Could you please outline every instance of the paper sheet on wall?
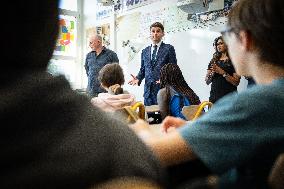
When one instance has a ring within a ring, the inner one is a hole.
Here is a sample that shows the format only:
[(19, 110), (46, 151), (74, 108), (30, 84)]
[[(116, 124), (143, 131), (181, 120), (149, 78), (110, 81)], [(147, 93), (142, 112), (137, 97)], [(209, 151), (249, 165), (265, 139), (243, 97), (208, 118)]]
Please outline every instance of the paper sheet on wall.
[(139, 52), (143, 46), (144, 45), (143, 40), (142, 40), (138, 37), (140, 21), (140, 13), (133, 13), (133, 14), (122, 16), (117, 18), (116, 22), (117, 34), (117, 41), (118, 47), (122, 47), (123, 49), (123, 57), (127, 57), (127, 62), (131, 62), (133, 59)]

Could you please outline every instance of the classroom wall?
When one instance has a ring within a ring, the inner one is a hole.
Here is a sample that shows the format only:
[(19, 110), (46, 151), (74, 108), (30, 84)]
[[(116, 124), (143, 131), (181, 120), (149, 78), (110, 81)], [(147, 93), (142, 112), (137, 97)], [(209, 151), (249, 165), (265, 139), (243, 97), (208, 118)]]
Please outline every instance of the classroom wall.
[[(210, 90), (210, 86), (206, 86), (204, 79), (206, 72), (207, 67), (210, 60), (214, 51), (212, 44), (214, 39), (221, 34), (215, 31), (225, 26), (220, 25), (209, 28), (197, 29), (191, 29), (187, 31), (176, 32), (172, 33), (166, 33), (163, 40), (165, 43), (169, 43), (173, 45), (176, 51), (178, 64), (180, 67), (186, 80), (191, 88), (195, 91), (202, 101), (208, 100)], [(139, 86), (131, 86), (126, 83), (131, 79), (130, 73), (135, 75), (139, 72), (140, 64), (140, 58), (141, 50), (129, 61), (127, 54), (126, 49), (121, 47), (119, 36), (116, 42), (116, 51), (119, 57), (120, 63), (124, 70), (126, 82), (124, 88), (131, 93), (135, 94), (138, 101), (143, 101), (143, 86), (144, 82)], [(141, 14), (153, 11), (156, 11), (164, 7), (174, 4), (175, 2), (171, 0), (164, 0), (148, 5), (147, 5), (128, 11), (124, 15), (130, 15), (136, 12)], [(242, 78), (241, 82), (238, 88), (239, 91), (244, 90), (246, 87), (247, 81)], [(142, 44), (142, 49), (151, 43), (151, 41), (148, 37), (146, 40), (140, 41)], [(127, 26), (130, 28), (124, 28), (127, 32), (127, 29), (131, 29), (131, 26)], [(114, 35), (118, 35), (118, 32), (114, 32)], [(87, 2), (92, 0), (85, 0), (87, 4)], [(221, 17), (220, 19), (215, 22), (220, 22)], [(89, 20), (89, 18), (85, 18), (85, 20)], [(90, 6), (85, 6), (88, 8)]]
[[(84, 56), (81, 61), (81, 66), (84, 67), (85, 58), (87, 53), (91, 51), (88, 44), (87, 31), (89, 28), (93, 28), (100, 25), (105, 24), (110, 24), (111, 34), (112, 34), (110, 39), (111, 43), (110, 47), (109, 48), (115, 51), (116, 46), (115, 43), (115, 21), (116, 15), (112, 15), (104, 19), (97, 19), (96, 15), (99, 8), (96, 0), (80, 0), (82, 1), (83, 13), (82, 17), (83, 22), (82, 26), (84, 33), (83, 31), (82, 37), (83, 41), (82, 42), (82, 49)], [(85, 89), (87, 86), (87, 77), (85, 71), (83, 67), (83, 72), (81, 80), (81, 88)]]
[[(220, 35), (218, 32), (213, 31), (196, 29), (191, 31), (175, 33), (176, 34), (169, 34), (164, 38), (164, 42), (172, 44), (175, 47), (178, 65), (179, 65), (183, 73), (184, 78), (188, 83), (191, 88), (195, 91), (202, 101), (208, 100), (210, 91), (210, 85), (206, 85), (204, 80), (206, 75), (207, 69), (208, 64), (211, 59), (214, 52), (213, 41), (216, 37)], [(140, 65), (140, 56), (136, 56), (134, 60), (129, 63), (121, 56), (120, 56), (121, 64), (124, 69), (126, 81), (131, 80), (130, 73), (135, 75), (138, 73)], [(143, 82), (140, 87), (136, 86), (132, 86), (125, 84), (124, 88), (128, 91), (136, 95), (137, 99), (143, 101)], [(247, 81), (242, 78), (239, 86), (238, 87), (238, 91), (243, 91), (246, 87)], [(119, 53), (119, 55), (123, 54), (124, 53)], [(147, 43), (150, 44), (150, 41)]]
[(96, 1), (94, 0), (82, 0), (83, 2), (83, 13), (82, 17), (83, 23), (82, 25), (84, 33), (83, 31), (83, 34), (82, 39), (83, 57), (80, 64), (81, 64), (82, 68), (83, 71), (81, 80), (82, 84), (81, 83), (81, 88), (86, 89), (87, 87), (87, 78), (84, 67), (85, 59), (86, 55), (90, 50), (90, 48), (88, 48), (88, 43), (86, 33), (87, 28), (92, 27), (97, 25), (96, 20)]

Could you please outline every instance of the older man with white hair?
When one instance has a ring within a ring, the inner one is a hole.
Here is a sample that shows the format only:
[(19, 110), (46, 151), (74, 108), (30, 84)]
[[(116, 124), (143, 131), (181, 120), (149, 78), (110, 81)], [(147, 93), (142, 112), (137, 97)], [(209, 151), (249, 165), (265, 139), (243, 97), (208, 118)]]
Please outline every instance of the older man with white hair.
[(88, 94), (92, 97), (97, 97), (98, 93), (105, 92), (103, 88), (100, 85), (100, 83), (98, 79), (98, 74), (102, 67), (110, 63), (118, 63), (119, 61), (117, 54), (113, 51), (103, 46), (102, 41), (102, 37), (99, 35), (92, 35), (89, 39), (89, 45), (92, 50), (87, 54), (85, 62), (85, 68), (88, 79), (88, 85), (87, 90)]

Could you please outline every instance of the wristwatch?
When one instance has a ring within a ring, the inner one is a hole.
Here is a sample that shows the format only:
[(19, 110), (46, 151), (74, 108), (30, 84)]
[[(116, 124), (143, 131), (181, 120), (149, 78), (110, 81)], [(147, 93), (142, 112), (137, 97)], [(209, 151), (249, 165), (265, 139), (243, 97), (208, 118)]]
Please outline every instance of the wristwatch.
[(224, 73), (223, 76), (224, 78), (230, 75), (228, 73)]

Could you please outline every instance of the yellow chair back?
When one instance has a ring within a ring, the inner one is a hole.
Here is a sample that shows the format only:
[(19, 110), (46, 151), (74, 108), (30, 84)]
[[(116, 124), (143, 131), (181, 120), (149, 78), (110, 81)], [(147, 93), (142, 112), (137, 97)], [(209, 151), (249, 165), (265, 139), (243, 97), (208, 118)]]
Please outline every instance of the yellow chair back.
[(204, 109), (207, 105), (208, 109), (209, 110), (212, 106), (214, 104), (208, 101), (204, 101), (199, 105), (195, 105), (185, 106), (183, 107), (182, 112), (186, 119), (191, 121), (195, 120), (199, 117), (204, 113)]
[(141, 102), (137, 102), (132, 106), (131, 107), (132, 110), (137, 112), (137, 108), (138, 110), (138, 114), (139, 118), (145, 120), (145, 107), (143, 103)]
[(195, 115), (192, 120), (195, 120), (203, 114), (203, 111), (206, 106), (208, 107), (208, 111), (213, 105), (213, 103), (208, 101), (203, 101), (199, 106), (197, 111), (196, 111)]
[[(126, 122), (129, 123), (135, 123), (138, 119), (142, 119), (145, 120), (145, 107), (143, 103), (141, 102), (136, 102), (134, 105), (130, 106), (125, 106), (123, 109), (124, 113), (126, 117)], [(124, 117), (123, 119), (125, 119)]]

